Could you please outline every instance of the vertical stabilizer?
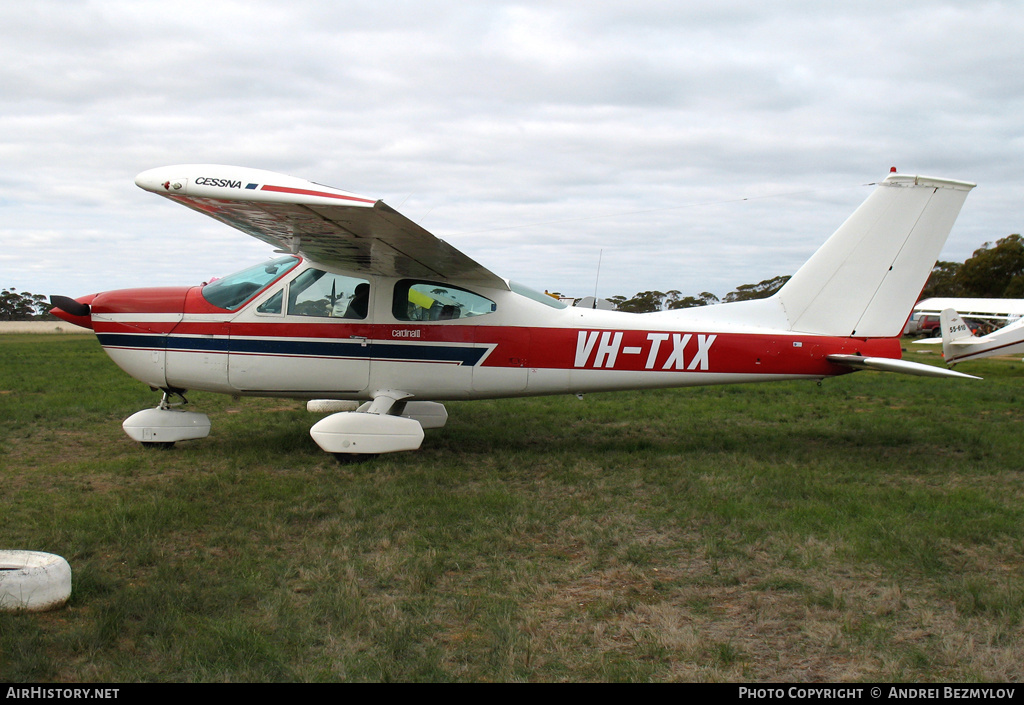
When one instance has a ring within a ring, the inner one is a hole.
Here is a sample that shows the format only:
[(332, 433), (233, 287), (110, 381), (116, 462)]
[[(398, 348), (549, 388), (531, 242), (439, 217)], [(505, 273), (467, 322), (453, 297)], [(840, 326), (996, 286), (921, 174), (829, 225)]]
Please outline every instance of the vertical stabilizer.
[(806, 333), (841, 336), (870, 337), (894, 337), (899, 335), (934, 265), (968, 193), (975, 184), (937, 178), (891, 174), (774, 297), (781, 303), (791, 330)]
[(973, 332), (963, 319), (955, 309), (950, 308), (943, 310), (940, 314), (940, 318), (941, 336), (944, 344), (957, 340), (974, 337)]
[(940, 327), (943, 352), (943, 356), (948, 364), (955, 364), (957, 355), (954, 349), (954, 341), (961, 341), (961, 347), (967, 340), (975, 337), (969, 326), (965, 322), (956, 310), (950, 308), (940, 312)]

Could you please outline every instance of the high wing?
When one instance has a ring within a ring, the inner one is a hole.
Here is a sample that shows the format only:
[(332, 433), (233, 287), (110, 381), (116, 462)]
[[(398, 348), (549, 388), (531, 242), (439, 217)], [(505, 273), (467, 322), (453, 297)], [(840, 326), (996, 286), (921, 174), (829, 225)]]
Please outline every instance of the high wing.
[(178, 202), (288, 252), (300, 254), (314, 261), (346, 270), (376, 275), (461, 281), (501, 289), (508, 289), (506, 281), (380, 201), (312, 182), (263, 170), (217, 165), (179, 165), (148, 170), (138, 175), (135, 182), (139, 187)]
[(940, 315), (945, 309), (954, 309), (962, 318), (988, 320), (1001, 326), (1024, 317), (1024, 299), (967, 298), (959, 297), (939, 297), (922, 300), (913, 307), (913, 316), (926, 315)]

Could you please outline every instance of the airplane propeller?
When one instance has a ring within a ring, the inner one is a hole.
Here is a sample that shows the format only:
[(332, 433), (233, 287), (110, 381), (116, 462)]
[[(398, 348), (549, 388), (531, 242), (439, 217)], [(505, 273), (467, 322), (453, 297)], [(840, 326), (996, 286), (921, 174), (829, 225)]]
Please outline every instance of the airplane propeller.
[(336, 293), (336, 281), (332, 281), (332, 288), (329, 300), (330, 305), (329, 312), (329, 316), (335, 316), (334, 312), (336, 303), (339, 298)]
[(67, 296), (55, 295), (50, 295), (50, 301), (53, 306), (58, 308), (73, 316), (85, 317), (90, 315), (91, 307), (87, 304), (81, 303)]

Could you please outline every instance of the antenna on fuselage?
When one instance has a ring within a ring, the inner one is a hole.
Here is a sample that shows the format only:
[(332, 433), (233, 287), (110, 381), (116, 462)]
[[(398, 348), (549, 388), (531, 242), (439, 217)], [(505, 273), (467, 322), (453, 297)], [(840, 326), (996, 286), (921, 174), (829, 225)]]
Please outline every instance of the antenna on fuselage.
[(599, 260), (597, 268), (597, 274), (595, 280), (595, 286), (594, 299), (592, 305), (592, 309), (597, 309), (597, 301), (598, 287), (600, 272), (601, 262), (603, 254), (603, 248), (599, 252)]

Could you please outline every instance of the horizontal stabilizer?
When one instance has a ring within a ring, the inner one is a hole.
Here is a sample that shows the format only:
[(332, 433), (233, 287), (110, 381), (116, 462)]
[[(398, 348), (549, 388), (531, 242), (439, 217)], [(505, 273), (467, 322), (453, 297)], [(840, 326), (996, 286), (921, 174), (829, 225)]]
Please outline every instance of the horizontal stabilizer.
[(971, 379), (981, 379), (981, 378), (947, 369), (909, 361), (890, 358), (874, 357), (867, 357), (856, 355), (835, 354), (827, 356), (829, 361), (856, 369), (864, 369), (895, 372), (920, 376), (939, 377), (953, 377)]

